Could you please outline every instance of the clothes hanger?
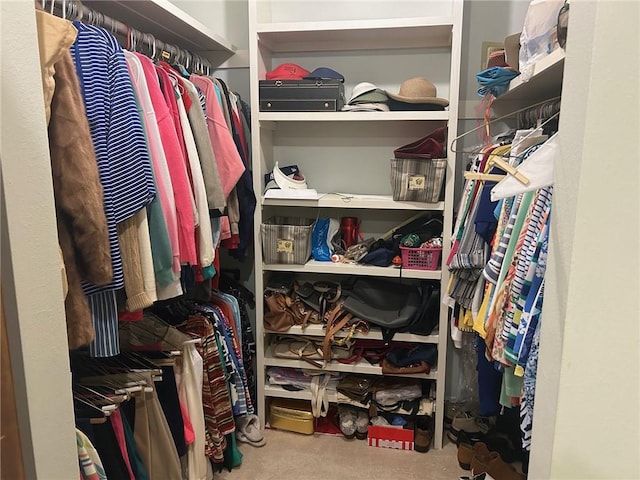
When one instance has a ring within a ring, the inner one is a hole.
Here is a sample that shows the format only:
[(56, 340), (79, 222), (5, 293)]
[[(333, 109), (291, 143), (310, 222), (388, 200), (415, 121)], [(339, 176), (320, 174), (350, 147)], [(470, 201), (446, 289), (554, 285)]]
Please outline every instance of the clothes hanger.
[[(470, 151), (456, 150), (454, 147), (458, 140), (467, 136), (468, 135), (486, 127), (486, 126), (504, 119), (512, 117), (518, 113), (528, 110), (536, 106), (555, 100), (562, 98), (558, 96), (551, 99), (544, 100), (544, 101), (535, 103), (526, 107), (516, 110), (491, 120), (488, 122), (465, 132), (459, 135), (452, 140), (450, 144), (450, 151), (454, 153), (470, 153), (468, 154), (479, 153), (475, 151)], [(557, 114), (547, 120), (547, 122), (559, 114), (559, 111)]]
[[(490, 155), (487, 166), (494, 165), (516, 178), (522, 184), (527, 185), (530, 183), (529, 179), (516, 168), (512, 166), (500, 156)], [(488, 181), (500, 181), (507, 175), (501, 175), (476, 172), (464, 172), (464, 178), (467, 179), (483, 180)], [(560, 112), (558, 111), (552, 115), (538, 126), (522, 138), (514, 145), (512, 145), (511, 149), (521, 144), (530, 137), (538, 133), (538, 130), (559, 116)]]
[(110, 416), (112, 412), (111, 410), (106, 411), (100, 407), (98, 407), (90, 402), (80, 398), (74, 396), (74, 400), (83, 404), (89, 407), (94, 410), (98, 411), (101, 415), (101, 417), (90, 417), (89, 421), (92, 424), (102, 424), (106, 422), (106, 417)]

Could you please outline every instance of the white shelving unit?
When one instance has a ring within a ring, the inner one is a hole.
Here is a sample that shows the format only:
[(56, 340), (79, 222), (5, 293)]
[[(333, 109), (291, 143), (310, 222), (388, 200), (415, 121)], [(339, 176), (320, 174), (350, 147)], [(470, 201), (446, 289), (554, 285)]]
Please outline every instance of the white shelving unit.
[[(448, 154), (444, 201), (433, 203), (392, 201), (390, 180), (390, 159), (395, 148), (420, 138), (439, 127), (447, 124), (449, 139), (457, 135), (462, 19), (462, 1), (424, 2), (403, 8), (391, 0), (376, 4), (376, 12), (362, 12), (362, 2), (346, 0), (340, 11), (330, 12), (337, 17), (327, 20), (328, 12), (303, 9), (281, 0), (249, 0), (249, 29), (254, 190), (258, 193), (264, 191), (264, 174), (270, 172), (277, 161), (279, 165), (298, 164), (310, 188), (326, 193), (313, 200), (261, 198), (254, 222), (256, 252), (255, 259), (256, 295), (262, 294), (266, 278), (274, 272), (289, 272), (292, 276), (317, 277), (337, 275), (385, 277), (410, 282), (430, 280), (447, 284), (449, 272), (416, 270), (310, 261), (303, 265), (276, 265), (262, 263), (260, 224), (273, 215), (288, 215), (312, 218), (323, 217), (358, 216), (362, 221), (363, 235), (375, 237), (422, 211), (442, 216), (445, 237), (452, 231), (455, 175), (455, 153)], [(447, 111), (337, 112), (259, 112), (259, 82), (268, 71), (285, 62), (296, 63), (309, 70), (322, 66), (330, 67), (345, 75), (345, 94), (347, 98), (357, 83), (368, 81), (388, 91), (398, 92), (402, 81), (418, 76), (426, 77), (436, 85), (439, 97), (450, 99)], [(269, 366), (313, 368), (303, 360), (275, 358), (269, 343), (275, 333), (265, 331), (263, 321), (264, 305), (259, 301), (256, 306), (258, 407), (262, 422), (267, 420), (266, 401), (267, 397), (310, 398), (309, 393), (293, 392), (266, 384), (265, 369)], [(438, 344), (438, 361), (429, 374), (410, 377), (436, 380), (434, 446), (442, 447), (446, 360), (448, 336), (448, 309), (442, 305), (437, 331), (428, 336), (397, 334), (394, 341)], [(352, 365), (330, 362), (327, 371), (382, 375), (381, 367), (362, 360)], [(311, 325), (304, 329), (293, 327), (287, 334), (324, 337), (322, 326)], [(373, 330), (363, 338), (382, 338), (379, 332)], [(446, 243), (441, 258), (447, 259), (449, 248)], [(380, 18), (357, 18), (374, 14)]]
[[(417, 343), (428, 343), (437, 344), (439, 340), (439, 336), (437, 332), (427, 336), (416, 335), (408, 333), (396, 333), (393, 340), (397, 341)], [(322, 325), (314, 324), (310, 324), (303, 328), (300, 326), (294, 326), (286, 332), (286, 335), (301, 335), (319, 337), (324, 337), (324, 329)], [(358, 339), (365, 339), (382, 340), (382, 335), (380, 329), (373, 329), (366, 333), (358, 333), (353, 335), (353, 338)], [(277, 334), (277, 332), (271, 332), (265, 329), (265, 333)]]

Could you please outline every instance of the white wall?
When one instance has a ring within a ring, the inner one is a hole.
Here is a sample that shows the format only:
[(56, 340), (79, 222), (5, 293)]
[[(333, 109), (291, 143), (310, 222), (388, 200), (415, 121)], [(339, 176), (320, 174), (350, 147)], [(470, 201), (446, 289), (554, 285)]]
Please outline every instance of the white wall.
[(65, 480), (79, 477), (71, 394), (71, 383), (58, 250), (51, 174), (33, 2), (28, 0), (0, 2), (1, 22), (1, 133), (0, 154), (2, 165), (2, 290), (6, 318), (26, 479)]
[(638, 133), (640, 129), (638, 109), (640, 80), (638, 22), (640, 10), (637, 2), (572, 2), (571, 7), (560, 128), (562, 144), (562, 161), (556, 172), (550, 253), (537, 384), (530, 478), (587, 479), (628, 479), (640, 477), (639, 450), (639, 317), (638, 302), (640, 261), (639, 256)]

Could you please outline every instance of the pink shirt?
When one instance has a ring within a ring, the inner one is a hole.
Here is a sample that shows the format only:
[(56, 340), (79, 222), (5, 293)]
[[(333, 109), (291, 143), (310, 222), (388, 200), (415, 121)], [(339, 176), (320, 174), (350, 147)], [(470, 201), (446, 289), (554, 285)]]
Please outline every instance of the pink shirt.
[(143, 55), (136, 54), (141, 61), (144, 71), (162, 139), (163, 147), (170, 173), (176, 207), (178, 230), (178, 237), (180, 248), (180, 262), (198, 265), (195, 242), (195, 227), (193, 211), (193, 201), (191, 189), (187, 173), (185, 160), (181, 149), (174, 122), (160, 87), (157, 75), (166, 76), (165, 80), (171, 84), (167, 74), (161, 70), (157, 73), (152, 61)]
[(151, 99), (147, 82), (141, 61), (135, 53), (124, 51), (131, 74), (132, 82), (140, 100), (141, 106), (145, 115), (145, 124), (148, 135), (148, 140), (160, 203), (166, 225), (173, 254), (173, 272), (180, 272), (180, 253), (175, 202), (172, 185), (156, 116)]
[(243, 162), (238, 152), (231, 133), (227, 126), (222, 109), (218, 102), (213, 82), (208, 78), (196, 75), (191, 75), (190, 79), (202, 92), (205, 96), (206, 100), (206, 105), (207, 123), (225, 198), (227, 198), (240, 178), (245, 169)]

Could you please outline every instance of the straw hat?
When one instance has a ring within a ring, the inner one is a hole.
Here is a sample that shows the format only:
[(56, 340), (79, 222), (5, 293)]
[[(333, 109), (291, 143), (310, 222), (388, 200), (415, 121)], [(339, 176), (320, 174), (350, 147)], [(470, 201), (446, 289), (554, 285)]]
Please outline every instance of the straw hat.
[(399, 94), (395, 94), (388, 91), (386, 92), (389, 97), (398, 101), (415, 104), (436, 104), (445, 107), (449, 105), (448, 100), (437, 97), (437, 91), (435, 85), (424, 77), (414, 77), (403, 82), (400, 86)]

